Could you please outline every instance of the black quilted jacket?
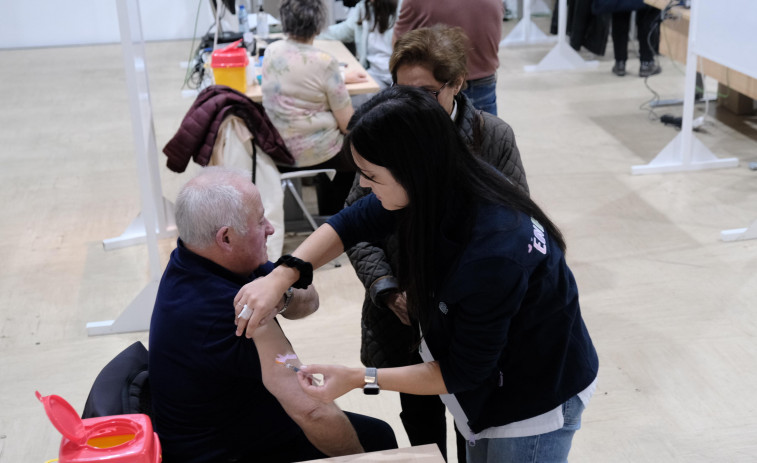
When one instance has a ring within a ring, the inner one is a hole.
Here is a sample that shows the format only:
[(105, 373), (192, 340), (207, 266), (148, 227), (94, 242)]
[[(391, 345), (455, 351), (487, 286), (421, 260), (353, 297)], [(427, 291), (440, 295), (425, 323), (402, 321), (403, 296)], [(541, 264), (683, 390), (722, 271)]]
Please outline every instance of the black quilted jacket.
[[(385, 368), (408, 365), (412, 362), (414, 347), (418, 339), (417, 327), (403, 325), (391, 310), (383, 305), (382, 296), (389, 292), (400, 290), (393, 270), (397, 248), (396, 237), (392, 236), (383, 243), (360, 243), (349, 249), (347, 253), (356, 272), (366, 289), (366, 294), (362, 310), (362, 329), (361, 361), (366, 366)], [(456, 98), (459, 113), (456, 119), (456, 124), (461, 134), (473, 152), (495, 167), (526, 192), (529, 192), (524, 170), (512, 128), (498, 117), (476, 110), (461, 92)], [(370, 189), (360, 188), (357, 177), (345, 203), (349, 205), (369, 193)]]

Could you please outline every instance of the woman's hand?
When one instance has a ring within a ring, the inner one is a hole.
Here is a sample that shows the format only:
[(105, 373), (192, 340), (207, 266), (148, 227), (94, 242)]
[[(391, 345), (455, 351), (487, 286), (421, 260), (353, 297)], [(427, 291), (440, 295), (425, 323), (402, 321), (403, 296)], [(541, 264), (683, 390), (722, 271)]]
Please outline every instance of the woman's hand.
[[(240, 336), (244, 333), (247, 338), (251, 338), (256, 328), (266, 323), (277, 315), (277, 308), (282, 300), (282, 296), (290, 285), (272, 273), (267, 276), (256, 279), (242, 287), (234, 299), (235, 313), (236, 335)], [(243, 311), (246, 304), (248, 311)]]
[[(322, 402), (328, 403), (345, 394), (351, 390), (362, 386), (364, 382), (364, 369), (354, 368), (350, 368), (338, 365), (310, 365), (306, 366), (301, 366), (297, 376), (303, 391), (313, 398)], [(322, 379), (320, 383), (314, 380), (313, 375), (321, 375)]]
[(346, 84), (359, 83), (368, 81), (368, 75), (366, 71), (360, 70), (349, 70), (344, 73), (344, 79)]
[(410, 319), (408, 314), (406, 294), (404, 291), (393, 292), (384, 297), (386, 306), (395, 314), (404, 325), (411, 325)]

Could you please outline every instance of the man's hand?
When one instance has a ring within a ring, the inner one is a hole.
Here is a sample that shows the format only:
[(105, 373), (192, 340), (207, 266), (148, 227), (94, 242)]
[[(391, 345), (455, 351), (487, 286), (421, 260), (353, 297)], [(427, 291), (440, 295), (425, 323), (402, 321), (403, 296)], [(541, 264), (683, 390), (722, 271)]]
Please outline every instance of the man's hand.
[(404, 325), (410, 326), (411, 322), (408, 314), (407, 305), (406, 293), (403, 291), (399, 292), (392, 292), (383, 297), (386, 305), (398, 318)]
[(346, 84), (359, 83), (368, 81), (368, 75), (365, 71), (359, 70), (352, 70), (344, 72), (344, 79)]

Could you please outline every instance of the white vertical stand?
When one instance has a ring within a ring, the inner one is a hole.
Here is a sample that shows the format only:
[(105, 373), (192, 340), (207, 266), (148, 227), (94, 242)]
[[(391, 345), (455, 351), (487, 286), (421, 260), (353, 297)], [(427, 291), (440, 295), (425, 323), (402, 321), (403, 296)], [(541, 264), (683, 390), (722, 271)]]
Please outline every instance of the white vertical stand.
[(531, 18), (532, 12), (532, 3), (539, 0), (523, 0), (523, 16), (516, 26), (499, 44), (500, 47), (504, 47), (529, 44), (551, 43), (558, 39), (554, 36), (550, 36), (541, 31)]
[(713, 155), (711, 151), (695, 137), (692, 132), (695, 98), (697, 58), (694, 43), (696, 39), (696, 17), (698, 9), (697, 2), (692, 2), (689, 29), (684, 94), (684, 99), (681, 132), (647, 165), (632, 166), (631, 170), (632, 174), (644, 174), (688, 171), (721, 168), (737, 167), (738, 163), (738, 158), (728, 158), (720, 159)]
[(531, 7), (531, 13), (536, 14), (542, 14), (546, 15), (551, 14), (551, 10), (543, 0), (533, 0)]
[(557, 43), (549, 53), (536, 65), (525, 66), (524, 69), (528, 72), (583, 69), (594, 68), (599, 64), (597, 60), (586, 61), (567, 43), (567, 0), (559, 0), (558, 11), (558, 39)]
[[(103, 239), (103, 248), (107, 251), (123, 248), (138, 244), (142, 244), (146, 242), (146, 226), (143, 216), (141, 212), (118, 237)], [(156, 235), (158, 239), (171, 238), (177, 236), (177, 231), (174, 218), (175, 216), (173, 203), (163, 197), (159, 190), (159, 196), (161, 196), (156, 204)], [(154, 137), (152, 141), (154, 144)]]
[[(168, 235), (166, 214), (168, 202), (163, 199), (157, 167), (157, 152), (149, 91), (149, 85), (145, 61), (145, 55), (138, 0), (116, 0), (118, 12), (127, 87), (129, 95), (131, 119), (140, 188), (142, 212), (122, 236), (130, 234), (129, 238), (120, 241), (123, 246), (146, 241), (148, 250), (150, 282), (121, 314), (116, 320), (93, 322), (87, 324), (88, 335), (96, 335), (147, 330), (161, 275), (161, 267), (157, 244), (158, 234)], [(117, 239), (110, 241), (114, 244), (119, 243)]]
[[(149, 85), (145, 61), (145, 55), (139, 8), (136, 2), (132, 5), (117, 0), (119, 23), (125, 67), (127, 87), (129, 94), (131, 111), (142, 203), (142, 211), (130, 224), (120, 236), (103, 240), (103, 247), (107, 251), (126, 247), (146, 242), (146, 231), (148, 227), (155, 232), (158, 239), (171, 238), (177, 234), (174, 218), (173, 204), (162, 196), (158, 164), (158, 153), (155, 137), (149, 91)], [(146, 201), (150, 203), (150, 213), (145, 206)], [(152, 214), (147, 221), (146, 214)]]

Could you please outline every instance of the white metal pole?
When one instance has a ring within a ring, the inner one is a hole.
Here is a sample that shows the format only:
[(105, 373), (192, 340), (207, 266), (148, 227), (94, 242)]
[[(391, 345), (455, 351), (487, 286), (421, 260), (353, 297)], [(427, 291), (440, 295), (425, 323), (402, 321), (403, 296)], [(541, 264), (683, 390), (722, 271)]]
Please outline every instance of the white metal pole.
[[(151, 279), (160, 278), (161, 268), (157, 244), (157, 217), (156, 196), (150, 166), (150, 148), (154, 146), (154, 141), (149, 139), (154, 133), (149, 94), (147, 87), (147, 75), (144, 59), (145, 55), (138, 0), (117, 0), (119, 15), (119, 26), (121, 30), (123, 56), (130, 107), (131, 120), (134, 139), (140, 189), (142, 218), (144, 222), (149, 259), (150, 275)], [(162, 201), (162, 194), (158, 192), (158, 201)]]
[(690, 13), (688, 40), (686, 63), (684, 94), (683, 102), (682, 125), (681, 132), (682, 136), (680, 152), (681, 158), (681, 164), (685, 166), (691, 163), (692, 157), (693, 120), (695, 101), (697, 64), (696, 43), (698, 2), (694, 2), (691, 6)]
[(567, 8), (567, 0), (559, 0), (558, 23), (558, 44), (562, 43), (566, 43), (567, 17), (568, 13)]

